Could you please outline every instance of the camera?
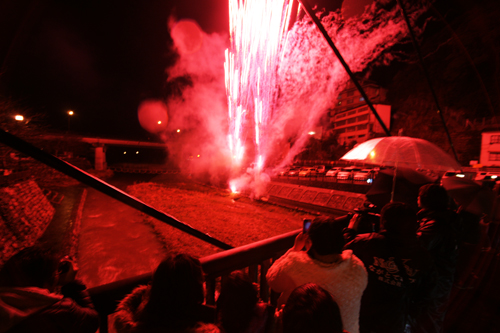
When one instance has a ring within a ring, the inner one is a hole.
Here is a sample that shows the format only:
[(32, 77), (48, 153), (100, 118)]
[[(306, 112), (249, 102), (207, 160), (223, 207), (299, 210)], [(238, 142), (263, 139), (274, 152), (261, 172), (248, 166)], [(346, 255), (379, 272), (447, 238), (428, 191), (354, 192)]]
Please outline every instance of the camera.
[(372, 205), (368, 206), (363, 209), (354, 209), (355, 214), (357, 214), (359, 219), (357, 230), (358, 233), (365, 233), (378, 232), (380, 225), (380, 215), (376, 211), (376, 207)]
[(60, 260), (58, 268), (58, 272), (59, 274), (63, 274), (68, 273), (72, 265), (72, 261), (69, 256), (65, 256)]
[(303, 231), (301, 232), (306, 233), (309, 231), (310, 226), (312, 222), (312, 219), (308, 219), (306, 217), (303, 221)]

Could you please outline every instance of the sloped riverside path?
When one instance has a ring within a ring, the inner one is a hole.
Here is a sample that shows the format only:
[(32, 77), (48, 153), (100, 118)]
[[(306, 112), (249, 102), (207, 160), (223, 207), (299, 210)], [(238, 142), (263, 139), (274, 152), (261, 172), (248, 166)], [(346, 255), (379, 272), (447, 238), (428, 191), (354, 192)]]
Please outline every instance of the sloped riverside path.
[[(81, 224), (80, 237), (77, 250), (79, 270), (78, 276), (89, 288), (154, 271), (166, 253), (164, 249), (151, 228), (143, 223), (142, 213), (94, 189), (89, 187), (83, 209)], [(123, 190), (126, 185), (123, 181), (116, 182), (111, 178), (113, 185)]]

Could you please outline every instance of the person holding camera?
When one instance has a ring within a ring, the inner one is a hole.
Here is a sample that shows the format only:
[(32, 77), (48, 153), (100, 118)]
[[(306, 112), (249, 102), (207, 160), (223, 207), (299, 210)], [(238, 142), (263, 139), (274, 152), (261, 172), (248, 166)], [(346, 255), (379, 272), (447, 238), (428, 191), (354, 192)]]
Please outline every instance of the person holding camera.
[(363, 264), (350, 250), (344, 250), (343, 225), (331, 217), (316, 217), (310, 225), (309, 230), (301, 232), (296, 238), (294, 246), (271, 266), (266, 277), (270, 287), (276, 292), (281, 293), (278, 303), (279, 306), (283, 305), (295, 288), (307, 283), (315, 283), (329, 292), (339, 305), (344, 329), (351, 333), (359, 333), (359, 313), (361, 298), (367, 284), (367, 273)]
[[(368, 285), (361, 300), (360, 321), (360, 329), (361, 333), (376, 332), (391, 333), (404, 332), (410, 315), (410, 308), (414, 311), (424, 306), (429, 298), (434, 286), (435, 278), (432, 258), (427, 250), (419, 243), (416, 233), (418, 226), (416, 213), (408, 204), (393, 202), (384, 206), (381, 211), (380, 222), (380, 231), (371, 233), (360, 233), (352, 240), (346, 244), (345, 249), (350, 249), (364, 264), (368, 272)], [(363, 219), (363, 215), (355, 215), (344, 232), (344, 236), (348, 239), (357, 232), (359, 222)]]
[(0, 271), (0, 333), (29, 332), (64, 332), (87, 333), (96, 332), (99, 327), (99, 318), (83, 283), (75, 279), (77, 268), (69, 258), (64, 258), (60, 261), (43, 249), (35, 247), (30, 247), (22, 250), (7, 261)]

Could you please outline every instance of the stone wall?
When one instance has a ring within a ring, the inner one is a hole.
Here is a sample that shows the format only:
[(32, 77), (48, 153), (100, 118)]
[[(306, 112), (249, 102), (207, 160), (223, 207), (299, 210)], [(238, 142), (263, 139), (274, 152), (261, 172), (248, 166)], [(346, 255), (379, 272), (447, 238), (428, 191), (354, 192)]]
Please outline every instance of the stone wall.
[(23, 248), (33, 245), (44, 232), (54, 215), (55, 210), (35, 181), (31, 180), (27, 180), (15, 184), (0, 188), (0, 266), (13, 255)]
[(319, 207), (323, 207), (346, 212), (352, 211), (356, 208), (362, 208), (367, 196), (363, 194), (327, 189), (290, 184), (282, 183), (272, 182), (268, 187), (267, 195), (309, 205)]

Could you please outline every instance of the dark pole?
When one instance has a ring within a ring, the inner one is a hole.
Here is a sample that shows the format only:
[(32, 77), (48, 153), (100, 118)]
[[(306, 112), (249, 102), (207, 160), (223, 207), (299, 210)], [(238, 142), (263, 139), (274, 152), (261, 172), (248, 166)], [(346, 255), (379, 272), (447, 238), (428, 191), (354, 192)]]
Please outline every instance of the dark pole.
[(314, 12), (306, 0), (298, 0), (303, 6), (306, 12), (313, 21), (324, 37), (341, 63), (367, 104), (378, 121), (385, 132), (387, 136), (392, 136), (375, 109), (373, 105), (366, 94), (364, 90), (357, 80), (335, 45), (320, 21), (316, 16)]
[(442, 122), (449, 142), (453, 153), (456, 160), (458, 163), (458, 157), (455, 150), (450, 133), (447, 126), (443, 115), (441, 110), (437, 96), (433, 88), (431, 80), (425, 65), (424, 64), (422, 55), (420, 49), (417, 42), (407, 14), (404, 6), (401, 0), (397, 0), (399, 6), (401, 10), (407, 25), (414, 46), (418, 55), (419, 61), (422, 68), (435, 103), (437, 108), (437, 112)]
[(5, 144), (79, 181), (119, 201), (146, 214), (213, 245), (225, 250), (233, 248), (233, 247), (198, 230), (151, 206), (97, 178), (54, 156), (1, 129), (0, 130), (0, 142)]

